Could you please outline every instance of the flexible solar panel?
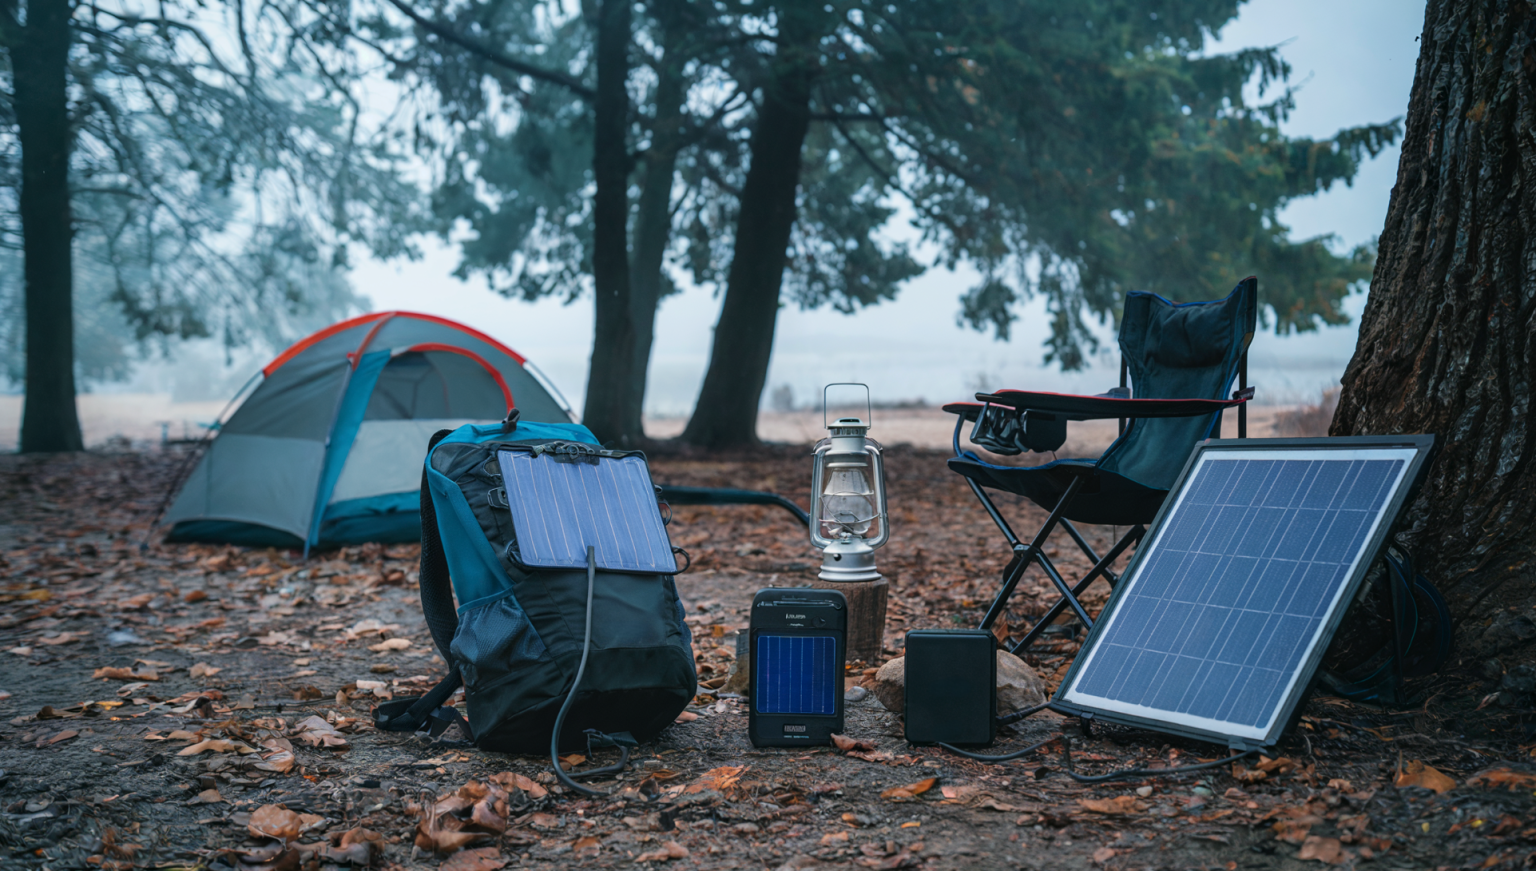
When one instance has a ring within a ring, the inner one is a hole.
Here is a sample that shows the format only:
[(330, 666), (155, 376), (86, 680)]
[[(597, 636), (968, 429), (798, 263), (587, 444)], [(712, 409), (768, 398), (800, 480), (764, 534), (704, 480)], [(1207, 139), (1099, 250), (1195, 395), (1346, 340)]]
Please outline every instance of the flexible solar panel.
[(585, 569), (587, 546), (594, 546), (597, 567), (608, 571), (666, 574), (677, 573), (677, 565), (658, 507), (655, 490), (643, 456), (605, 456), (596, 462), (564, 462), (549, 454), (537, 455), (531, 451), (500, 451), (499, 456), (505, 490), (513, 520), (518, 561), (531, 568)]
[(1207, 442), (1198, 447), (1059, 690), (1059, 702), (1112, 719), (1252, 745), (1272, 744), (1283, 729), (1354, 592), (1394, 520), (1433, 440), (1409, 435), (1387, 444), (1367, 439), (1238, 440)]
[(756, 670), (756, 704), (758, 712), (765, 714), (832, 715), (836, 713), (836, 695), (838, 689), (837, 639), (830, 636), (780, 636), (759, 634), (757, 638), (752, 667)]

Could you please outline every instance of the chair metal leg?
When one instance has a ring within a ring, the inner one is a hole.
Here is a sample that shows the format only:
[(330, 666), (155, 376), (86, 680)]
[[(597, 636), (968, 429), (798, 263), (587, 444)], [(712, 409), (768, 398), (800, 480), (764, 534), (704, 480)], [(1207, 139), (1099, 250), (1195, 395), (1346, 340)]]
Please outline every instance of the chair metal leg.
[[(1100, 576), (1109, 574), (1108, 568), (1131, 546), (1139, 542), (1145, 534), (1145, 528), (1139, 524), (1126, 533), (1114, 546), (1071, 590), (1071, 597), (1074, 604), (1091, 583)], [(1029, 647), (1044, 631), (1068, 606), (1067, 598), (1063, 597), (1051, 606), (1044, 615), (1040, 617), (1022, 639), (1010, 648), (1010, 652), (1019, 655)]]
[(1030, 544), (1024, 545), (1019, 541), (983, 489), (973, 481), (966, 479), (978, 498), (1009, 541), (1014, 550), (1014, 558), (1008, 566), (1015, 571), (1011, 577), (1005, 576), (1005, 583), (989, 608), (980, 629), (990, 630), (995, 621), (1004, 611), (1008, 600), (1031, 560), (1043, 558), (1041, 547), (1061, 520), (1064, 510), (1083, 484), (1083, 478), (1075, 477), (1070, 483), (1055, 507)]
[(1067, 602), (1073, 609), (1085, 628), (1092, 629), (1093, 621), (1081, 604), (1074, 593), (1045, 554), (1041, 553), (1035, 557), (1041, 566), (1063, 597), (1062, 601)]
[[(1096, 566), (1102, 562), (1099, 555), (1070, 521), (1063, 519), (1062, 524), (1079, 548)], [(1102, 573), (1106, 580), (1112, 588), (1118, 583), (1118, 576), (1106, 568)]]
[[(993, 502), (982, 487), (968, 477), (966, 481), (991, 518), (998, 527), (1008, 541), (1010, 546), (1016, 549), (1020, 546), (1020, 540), (1000, 513)], [(1057, 510), (1052, 516), (1055, 517), (1061, 508), (1059, 504)], [(1078, 482), (1074, 481), (1074, 485)]]

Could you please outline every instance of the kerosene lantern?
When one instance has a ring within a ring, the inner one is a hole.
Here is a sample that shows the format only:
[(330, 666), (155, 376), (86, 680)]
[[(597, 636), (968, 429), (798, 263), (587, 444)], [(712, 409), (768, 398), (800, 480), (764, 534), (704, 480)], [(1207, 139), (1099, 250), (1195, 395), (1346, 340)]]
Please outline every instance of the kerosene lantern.
[[(830, 435), (814, 447), (810, 539), (824, 553), (819, 579), (832, 582), (868, 582), (882, 579), (875, 566), (874, 553), (889, 538), (881, 446), (868, 436), (871, 415), (867, 384), (837, 383), (824, 388), (824, 424)], [(865, 389), (866, 417), (841, 417), (834, 421), (827, 421), (827, 389), (850, 386)]]

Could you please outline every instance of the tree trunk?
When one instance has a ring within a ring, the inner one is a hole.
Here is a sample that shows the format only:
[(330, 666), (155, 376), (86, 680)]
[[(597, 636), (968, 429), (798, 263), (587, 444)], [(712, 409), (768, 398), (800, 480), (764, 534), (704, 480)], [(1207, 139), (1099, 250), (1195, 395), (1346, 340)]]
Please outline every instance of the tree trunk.
[(766, 381), (788, 243), (795, 218), (802, 146), (809, 127), (810, 92), (814, 69), (810, 55), (816, 48), (812, 30), (797, 25), (795, 16), (786, 15), (779, 32), (780, 57), (765, 93), (750, 145), (750, 165), (742, 193), (733, 256), (721, 313), (714, 335), (709, 365), (696, 406), (682, 438), (692, 444), (715, 448), (757, 444), (756, 423), (761, 395)]
[(72, 139), (69, 121), (66, 82), (71, 10), (68, 0), (31, 0), (27, 7), (27, 27), (18, 30), (9, 14), (4, 26), (11, 53), (15, 106), (22, 157), (22, 183), (19, 201), (23, 239), (26, 322), (26, 383), (20, 446), (22, 452), (76, 451), (84, 447), (77, 412), (74, 373), (71, 254), (72, 226), (68, 171)]
[(628, 210), (627, 187), (631, 162), (625, 136), (629, 120), (627, 51), (631, 36), (631, 8), (627, 0), (603, 0), (599, 9), (596, 52), (597, 84), (594, 105), (594, 149), (593, 272), (595, 296), (594, 340), (582, 422), (607, 446), (636, 447), (644, 435), (639, 430), (639, 402), (631, 387), (630, 371), (634, 358), (635, 332), (631, 298), (627, 230)]
[(671, 199), (677, 157), (683, 134), (683, 102), (686, 92), (682, 68), (685, 60), (677, 49), (683, 35), (679, 33), (675, 2), (657, 3), (658, 11), (667, 18), (662, 22), (664, 53), (657, 72), (655, 120), (650, 146), (646, 153), (644, 178), (637, 205), (631, 285), (635, 342), (629, 389), (633, 392), (635, 419), (626, 425), (636, 432), (643, 432), (642, 415), (657, 312), (661, 293), (665, 252), (669, 243), (672, 222)]
[(1413, 553), (1425, 575), (1442, 588), (1460, 619), (1484, 612), (1479, 603), (1512, 577), (1529, 593), (1536, 564), (1531, 531), (1536, 521), (1536, 431), (1528, 422), (1536, 371), (1536, 206), (1536, 9), (1521, 0), (1430, 0), (1407, 118), (1404, 145), (1356, 352), (1345, 374), (1332, 434), (1437, 433), (1444, 441), (1417, 499), (1405, 513), (1397, 541)]

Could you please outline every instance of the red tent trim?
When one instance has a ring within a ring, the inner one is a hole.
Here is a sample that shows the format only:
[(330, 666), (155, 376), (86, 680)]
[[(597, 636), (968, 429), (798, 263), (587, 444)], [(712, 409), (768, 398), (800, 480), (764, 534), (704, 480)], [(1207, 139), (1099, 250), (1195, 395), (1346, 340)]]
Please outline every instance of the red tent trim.
[(439, 351), (457, 354), (469, 358), (483, 367), (491, 376), (503, 394), (507, 410), (510, 412), (514, 407), (513, 395), (500, 372), (492, 366), (481, 356), (462, 347), (441, 343), (421, 343), (407, 348), (405, 352), (418, 352)]
[[(428, 321), (449, 327), (486, 342), (509, 356), (522, 366), (526, 361), (525, 357), (493, 338), (462, 323), (438, 316), (408, 311), (390, 311), (364, 314), (329, 326), (295, 343), (262, 369), (263, 376), (269, 377), (280, 367), (318, 342), (354, 327), (382, 319), (387, 320), (394, 317), (404, 317)], [(371, 338), (371, 332), (364, 344)]]

